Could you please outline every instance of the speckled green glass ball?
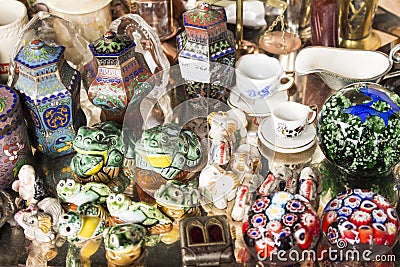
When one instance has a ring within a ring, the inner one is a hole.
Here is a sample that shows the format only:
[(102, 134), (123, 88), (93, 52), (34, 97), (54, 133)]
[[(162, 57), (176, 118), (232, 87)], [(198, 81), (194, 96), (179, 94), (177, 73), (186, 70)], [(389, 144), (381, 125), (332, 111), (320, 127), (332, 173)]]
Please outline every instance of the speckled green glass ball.
[(390, 171), (391, 168), (400, 161), (400, 100), (398, 95), (377, 84), (371, 83), (358, 83), (347, 86), (333, 94), (324, 104), (318, 118), (317, 125), (317, 134), (320, 147), (325, 156), (346, 172), (351, 175), (358, 177), (366, 176), (370, 177), (384, 174)]

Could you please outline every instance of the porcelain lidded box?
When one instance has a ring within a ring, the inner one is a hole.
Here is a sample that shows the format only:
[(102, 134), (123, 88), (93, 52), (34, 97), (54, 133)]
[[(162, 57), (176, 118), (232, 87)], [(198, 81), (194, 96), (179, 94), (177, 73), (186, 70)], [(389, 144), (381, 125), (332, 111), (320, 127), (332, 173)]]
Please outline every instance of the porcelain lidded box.
[(322, 151), (329, 160), (333, 162), (349, 175), (361, 177), (370, 177), (387, 174), (395, 164), (399, 163), (400, 157), (400, 99), (398, 95), (386, 89), (381, 85), (373, 83), (356, 83), (345, 87), (331, 96), (324, 104), (318, 118), (317, 129), (317, 134), (320, 145)]
[[(231, 75), (226, 75), (228, 68), (219, 70), (217, 77), (211, 76), (211, 71), (210, 62), (215, 62), (222, 63), (221, 68), (225, 65), (233, 67), (236, 61), (236, 56), (235, 43), (233, 35), (227, 28), (226, 20), (227, 20), (224, 8), (211, 5), (207, 3), (199, 3), (196, 8), (186, 11), (183, 15), (183, 21), (185, 29), (177, 38), (178, 58), (183, 77), (192, 81), (208, 83), (222, 79), (230, 79)], [(190, 97), (197, 97), (204, 94), (213, 98), (218, 98), (221, 94), (221, 89), (212, 87), (206, 93), (202, 87), (198, 88), (188, 85), (186, 89)]]
[(32, 141), (33, 146), (44, 154), (53, 158), (69, 154), (73, 152), (72, 141), (75, 137), (75, 133), (80, 126), (86, 124), (86, 118), (80, 106), (80, 86), (81, 76), (79, 72), (70, 66), (64, 57), (65, 47), (56, 45), (50, 45), (39, 39), (35, 39), (28, 44), (22, 47), (15, 58), (19, 71), (19, 77), (15, 84), (15, 88), (21, 93), (25, 114), (25, 118), (28, 123), (28, 133)]
[(136, 43), (127, 35), (118, 35), (112, 31), (107, 31), (102, 37), (89, 45), (90, 49), (97, 60), (98, 64), (98, 71), (96, 77), (92, 82), (88, 90), (88, 98), (94, 105), (101, 108), (106, 120), (114, 121), (118, 123), (122, 124), (126, 109), (131, 99), (144, 90), (149, 89), (145, 81), (152, 75), (142, 54), (135, 52)]

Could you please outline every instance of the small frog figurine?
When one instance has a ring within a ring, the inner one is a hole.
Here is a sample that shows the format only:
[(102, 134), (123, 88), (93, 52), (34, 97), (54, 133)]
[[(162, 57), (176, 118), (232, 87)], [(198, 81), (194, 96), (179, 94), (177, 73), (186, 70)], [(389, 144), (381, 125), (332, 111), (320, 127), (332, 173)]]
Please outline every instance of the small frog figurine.
[(123, 194), (110, 194), (106, 201), (108, 210), (112, 216), (117, 218), (123, 222), (130, 223), (137, 223), (142, 225), (148, 227), (149, 232), (153, 234), (159, 234), (169, 232), (172, 228), (172, 221), (167, 217), (160, 211), (155, 207), (151, 205), (144, 202), (135, 202), (130, 199)]
[(103, 230), (105, 229), (108, 216), (107, 212), (102, 206), (92, 203), (85, 203), (77, 208), (76, 212), (70, 211), (60, 216), (59, 221), (59, 233), (67, 238), (69, 243), (69, 247), (66, 259), (66, 267), (79, 266), (90, 266), (90, 258), (98, 249), (101, 244)]
[(123, 143), (121, 137), (121, 130), (119, 125), (114, 122), (102, 122), (90, 127), (80, 127), (73, 142), (73, 148), (77, 153), (72, 159), (70, 165), (72, 170), (76, 175), (76, 180), (82, 183), (97, 182), (107, 183), (117, 176), (122, 165), (124, 157), (123, 158), (124, 150)]
[(141, 225), (128, 223), (129, 224), (120, 224), (110, 227), (106, 228), (103, 233), (106, 256), (108, 262), (108, 266), (112, 267), (123, 266), (130, 266), (142, 258), (144, 250), (147, 230)]
[(165, 178), (169, 180), (174, 179), (184, 175), (191, 171), (196, 170), (200, 164), (203, 153), (202, 146), (199, 137), (192, 131), (187, 129), (183, 129), (176, 124), (170, 122), (169, 124), (159, 125), (144, 131), (141, 137), (135, 144), (135, 154), (136, 166), (143, 169), (152, 170), (160, 174)]
[(73, 180), (69, 179), (63, 180), (63, 179), (58, 182), (57, 187), (57, 193), (59, 198), (64, 202), (70, 203), (79, 206), (85, 203), (92, 202), (104, 203), (109, 194), (111, 194), (111, 190), (108, 186), (101, 183), (90, 182), (84, 185)]

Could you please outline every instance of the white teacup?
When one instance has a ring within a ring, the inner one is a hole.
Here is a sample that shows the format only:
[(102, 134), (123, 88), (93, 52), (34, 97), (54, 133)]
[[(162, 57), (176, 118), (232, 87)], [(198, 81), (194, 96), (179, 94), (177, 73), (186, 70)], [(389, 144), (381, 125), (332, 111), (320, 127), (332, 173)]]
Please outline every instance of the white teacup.
[(294, 84), (294, 77), (286, 74), (283, 69), (278, 59), (262, 54), (248, 54), (240, 57), (236, 64), (236, 85), (241, 93), (246, 97), (252, 99), (263, 99), (278, 91), (288, 90)]
[(276, 136), (281, 137), (288, 138), (292, 138), (300, 136), (305, 130), (308, 125), (314, 122), (317, 114), (317, 105), (308, 106), (296, 102), (288, 101), (282, 103), (278, 105), (273, 108), (271, 114), (273, 121), (274, 129)]
[(19, 32), (28, 21), (27, 10), (24, 4), (19, 1), (13, 0), (0, 0), (0, 66), (0, 83), (6, 83), (8, 76), (9, 64), (12, 51), (17, 42), (18, 34)]

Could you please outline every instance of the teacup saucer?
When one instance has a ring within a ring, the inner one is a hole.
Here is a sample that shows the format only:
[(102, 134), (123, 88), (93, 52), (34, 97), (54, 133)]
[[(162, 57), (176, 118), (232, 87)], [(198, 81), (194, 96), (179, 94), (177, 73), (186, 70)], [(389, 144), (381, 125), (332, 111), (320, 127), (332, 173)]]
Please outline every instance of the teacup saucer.
[(267, 116), (270, 114), (272, 108), (278, 104), (283, 102), (288, 101), (287, 91), (280, 91), (273, 94), (272, 95), (262, 99), (254, 99), (245, 97), (238, 89), (236, 85), (232, 89), (228, 100), (228, 104), (233, 107), (238, 108), (247, 114), (247, 115), (260, 117)]
[(312, 124), (308, 125), (305, 130), (300, 136), (293, 138), (287, 138), (276, 136), (274, 132), (273, 125), (273, 121), (272, 117), (268, 117), (261, 121), (258, 130), (258, 136), (261, 143), (270, 149), (282, 153), (298, 153), (306, 150), (310, 148), (315, 144), (316, 138), (316, 127)]

